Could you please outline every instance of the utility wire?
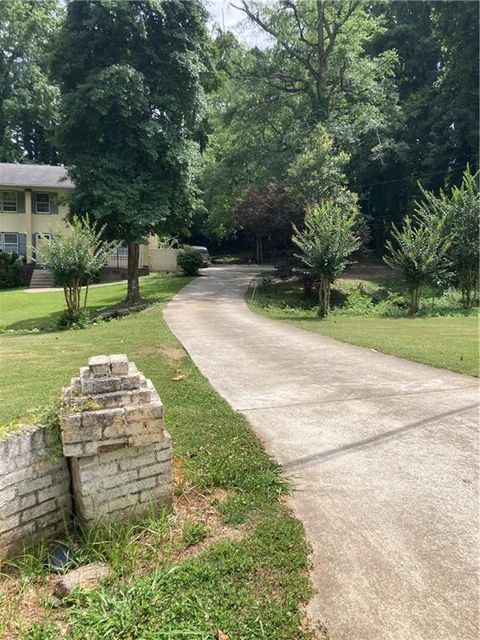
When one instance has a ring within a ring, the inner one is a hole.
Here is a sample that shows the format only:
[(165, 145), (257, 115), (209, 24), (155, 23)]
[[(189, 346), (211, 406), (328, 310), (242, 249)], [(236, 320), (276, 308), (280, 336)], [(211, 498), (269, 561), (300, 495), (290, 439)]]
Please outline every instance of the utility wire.
[(390, 180), (374, 182), (375, 183), (368, 183), (357, 185), (355, 187), (364, 187), (380, 185), (385, 184), (395, 183), (415, 179), (431, 176), (443, 174), (448, 173), (448, 171), (440, 171), (436, 172), (428, 173), (415, 176), (411, 176), (404, 178)]

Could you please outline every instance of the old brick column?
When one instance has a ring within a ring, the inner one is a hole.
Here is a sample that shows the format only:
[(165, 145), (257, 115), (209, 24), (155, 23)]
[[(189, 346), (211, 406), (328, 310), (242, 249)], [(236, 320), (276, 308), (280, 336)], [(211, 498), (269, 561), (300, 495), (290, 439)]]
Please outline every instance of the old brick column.
[(107, 356), (97, 356), (90, 359), (87, 367), (80, 368), (80, 377), (72, 379), (70, 386), (64, 390), (61, 425), (64, 456), (70, 458), (75, 507), (77, 516), (82, 524), (93, 525), (113, 520), (139, 517), (148, 510), (166, 505), (172, 501), (172, 455), (170, 435), (164, 429), (163, 405), (153, 385), (124, 354)]

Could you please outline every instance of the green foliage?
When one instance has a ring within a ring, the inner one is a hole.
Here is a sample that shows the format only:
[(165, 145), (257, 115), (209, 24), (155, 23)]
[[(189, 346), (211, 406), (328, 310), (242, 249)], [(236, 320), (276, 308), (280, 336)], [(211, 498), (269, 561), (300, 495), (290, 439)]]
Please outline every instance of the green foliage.
[(473, 176), (468, 166), (460, 186), (452, 188), (450, 201), (447, 210), (447, 227), (451, 239), (450, 254), (462, 293), (465, 306), (470, 307), (478, 297), (480, 248), (479, 237), (480, 213), (480, 194), (479, 189), (480, 171)]
[(19, 260), (19, 256), (15, 253), (10, 254), (3, 251), (0, 255), (0, 289), (5, 289), (18, 287), (22, 285), (21, 270), (21, 265)]
[(180, 268), (185, 276), (199, 276), (199, 269), (203, 266), (203, 261), (202, 256), (199, 251), (192, 249), (184, 249), (177, 254), (177, 263)]
[(64, 13), (64, 5), (56, 0), (10, 0), (0, 4), (0, 162), (38, 162), (48, 164), (58, 163), (58, 156), (54, 140), (55, 129), (58, 124), (59, 92), (58, 86), (50, 79), (50, 63), (53, 43), (58, 33)]
[[(186, 483), (185, 505), (195, 501), (196, 490), (204, 499), (217, 494), (218, 508), (232, 497), (241, 500), (241, 513), (245, 526), (229, 541), (227, 528), (219, 533), (223, 540), (207, 540), (209, 546), (201, 555), (183, 554), (185, 548), (172, 514), (161, 513), (136, 526), (127, 521), (99, 530), (84, 531), (85, 537), (69, 540), (77, 564), (101, 560), (110, 564), (115, 575), (99, 589), (73, 593), (61, 608), (54, 609), (59, 638), (64, 629), (72, 640), (123, 638), (193, 637), (214, 640), (220, 628), (228, 637), (258, 640), (300, 640), (309, 636), (302, 625), (303, 604), (311, 594), (308, 578), (308, 547), (301, 524), (289, 515), (279, 497), (288, 489), (277, 464), (269, 457), (243, 417), (217, 395), (187, 356), (174, 363), (162, 353), (180, 346), (166, 326), (160, 305), (147, 314), (137, 314), (119, 322), (103, 323), (80, 332), (62, 332), (23, 336), (1, 336), (5, 399), (0, 408), (4, 420), (23, 414), (27, 395), (32, 406), (42, 404), (49, 395), (57, 392), (94, 352), (112, 353), (122, 348), (159, 390), (169, 418), (168, 427), (175, 444), (175, 457)], [(156, 296), (165, 303), (186, 283), (185, 278), (142, 277), (143, 295)], [(41, 293), (34, 296), (24, 293), (24, 305), (9, 312), (20, 317), (26, 306), (32, 319), (52, 312), (59, 293)], [(35, 576), (45, 577), (44, 556), (28, 561), (30, 578), (36, 587)], [(117, 300), (126, 286), (122, 284), (93, 290), (107, 302), (114, 296)], [(31, 634), (43, 632), (47, 639), (51, 618), (43, 617)], [(172, 382), (172, 377), (179, 372), (185, 377), (179, 382)], [(7, 298), (16, 292), (3, 292)], [(23, 366), (28, 354), (29, 367)]]
[(174, 237), (170, 235), (166, 234), (167, 235), (159, 236), (158, 239), (158, 247), (162, 249), (174, 249), (178, 248), (179, 243), (177, 238)]
[(412, 315), (418, 313), (423, 289), (427, 284), (436, 285), (445, 277), (448, 265), (446, 257), (450, 242), (445, 233), (446, 216), (431, 210), (426, 202), (416, 205), (416, 214), (414, 218), (406, 215), (401, 231), (393, 224), (392, 235), (396, 245), (388, 240), (386, 245), (387, 253), (384, 258), (385, 262), (403, 277), (407, 285), (410, 298), (410, 311)]
[(308, 207), (305, 219), (305, 228), (300, 232), (295, 226), (293, 240), (302, 253), (298, 256), (310, 271), (313, 277), (319, 281), (319, 314), (323, 317), (327, 315), (330, 304), (330, 286), (349, 264), (349, 257), (360, 246), (361, 240), (353, 234), (359, 216), (358, 209), (354, 207), (346, 206), (342, 203), (329, 199), (320, 204)]
[[(203, 96), (200, 80), (203, 64), (206, 14), (200, 0), (175, 0), (136, 2), (90, 1), (68, 3), (66, 21), (59, 38), (54, 67), (62, 92), (62, 119), (58, 137), (62, 156), (76, 185), (71, 201), (73, 210), (83, 215), (90, 214), (105, 227), (108, 237), (132, 246), (141, 242), (150, 234), (180, 233), (187, 230), (196, 195), (192, 177), (192, 167), (198, 155), (198, 140), (202, 129)], [(129, 250), (128, 302), (138, 302), (138, 251)]]
[(317, 3), (311, 0), (295, 3), (242, 2), (251, 24), (269, 34), (268, 46), (262, 49), (243, 47), (232, 34), (221, 33), (216, 40), (220, 85), (210, 99), (213, 130), (201, 181), (212, 225), (221, 235), (228, 235), (235, 226), (230, 211), (248, 188), (261, 191), (273, 183), (283, 183), (302, 205), (333, 195), (346, 180), (342, 172), (350, 153), (361, 147), (363, 160), (370, 161), (368, 144), (378, 145), (378, 136), (383, 135), (397, 110), (395, 89), (391, 76), (397, 59), (392, 51), (373, 57), (367, 50), (370, 42), (382, 29), (382, 21), (362, 3), (351, 1), (339, 3)]
[(266, 291), (258, 291), (252, 300), (251, 290), (246, 293), (246, 300), (252, 310), (274, 320), (288, 323), (304, 330), (315, 332), (343, 341), (435, 366), (475, 376), (479, 376), (478, 309), (466, 309), (462, 306), (460, 290), (449, 289), (440, 296), (433, 290), (425, 290), (426, 303), (414, 318), (408, 316), (408, 297), (399, 277), (354, 280), (350, 277), (337, 280), (332, 291), (332, 310), (328, 317), (318, 321), (315, 297), (306, 298), (302, 291), (302, 280), (274, 281)]
[(44, 624), (34, 623), (21, 635), (20, 640), (58, 640), (59, 636), (59, 629), (58, 625), (52, 622)]
[(94, 282), (115, 247), (115, 243), (108, 242), (103, 239), (104, 228), (98, 229), (96, 224), (87, 217), (83, 219), (74, 216), (67, 230), (59, 229), (47, 239), (42, 239), (39, 249), (43, 264), (52, 271), (57, 285), (63, 287), (67, 306), (66, 317), (69, 323), (79, 322), (82, 310), (80, 298), (82, 287), (86, 286), (83, 310), (85, 310), (87, 302), (88, 285)]
[(182, 535), (183, 542), (186, 548), (192, 546), (205, 539), (208, 535), (208, 529), (204, 523), (200, 522), (194, 522), (187, 525), (184, 529)]
[(349, 157), (345, 152), (335, 153), (333, 139), (328, 133), (324, 125), (318, 123), (307, 139), (304, 147), (289, 165), (286, 171), (286, 180), (287, 190), (298, 204), (304, 209), (309, 205), (338, 195), (346, 181), (344, 169)]

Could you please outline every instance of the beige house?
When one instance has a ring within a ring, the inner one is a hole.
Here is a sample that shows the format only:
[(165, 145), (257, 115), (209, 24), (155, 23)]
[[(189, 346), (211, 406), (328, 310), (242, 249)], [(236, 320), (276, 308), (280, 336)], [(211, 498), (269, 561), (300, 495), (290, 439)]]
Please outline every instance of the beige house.
[[(35, 250), (42, 235), (47, 237), (59, 226), (65, 225), (68, 213), (67, 196), (74, 187), (63, 166), (0, 163), (0, 251), (18, 254), (28, 262), (37, 261)], [(157, 236), (150, 236), (148, 244), (140, 246), (139, 267), (156, 271), (165, 270), (172, 271), (176, 269), (176, 251), (169, 249), (159, 249)], [(119, 247), (116, 254), (112, 256), (108, 266), (114, 268), (123, 269), (127, 267), (127, 248)]]
[(0, 250), (11, 253), (16, 252), (30, 263), (35, 256), (35, 248), (41, 235), (48, 235), (53, 228), (65, 223), (68, 209), (64, 202), (68, 192), (73, 189), (73, 183), (68, 179), (65, 167), (0, 163)]

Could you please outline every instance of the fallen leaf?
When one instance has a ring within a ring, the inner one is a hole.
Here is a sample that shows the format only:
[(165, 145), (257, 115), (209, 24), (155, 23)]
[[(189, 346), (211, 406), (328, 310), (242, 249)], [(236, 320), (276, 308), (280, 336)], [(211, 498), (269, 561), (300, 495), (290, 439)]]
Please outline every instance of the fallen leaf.
[(179, 381), (185, 378), (185, 376), (181, 374), (178, 374), (172, 378), (172, 381)]
[(220, 630), (218, 630), (218, 640), (229, 640), (229, 636), (222, 631)]

